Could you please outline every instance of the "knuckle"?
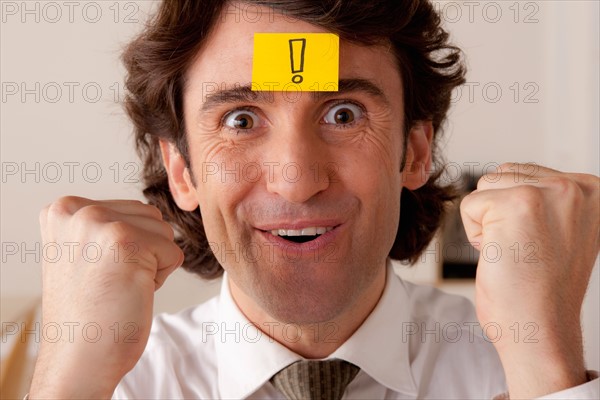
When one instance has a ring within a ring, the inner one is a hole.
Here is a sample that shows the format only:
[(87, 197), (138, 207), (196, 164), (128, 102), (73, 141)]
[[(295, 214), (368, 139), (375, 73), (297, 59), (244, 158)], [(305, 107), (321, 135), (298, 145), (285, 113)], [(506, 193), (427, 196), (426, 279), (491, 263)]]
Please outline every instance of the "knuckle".
[(459, 204), (459, 208), (461, 209), (465, 207), (467, 207), (467, 205), (469, 201), (469, 199), (472, 194), (473, 193), (468, 193), (470, 194), (467, 194), (463, 197), (460, 200)]
[(79, 197), (73, 196), (64, 196), (59, 198), (46, 207), (47, 211), (46, 210), (45, 215), (49, 218), (61, 218), (70, 215), (82, 205), (83, 199)]
[(86, 222), (93, 222), (100, 223), (108, 221), (108, 214), (109, 210), (101, 205), (95, 204), (91, 204), (82, 207), (75, 212), (74, 217), (82, 220)]
[(134, 241), (134, 235), (133, 228), (127, 223), (120, 220), (109, 222), (103, 225), (103, 235), (106, 239), (112, 243), (126, 244)]
[(513, 171), (516, 169), (514, 168), (518, 166), (518, 163), (512, 162), (504, 162), (498, 166), (498, 172), (505, 171)]
[(522, 185), (514, 188), (515, 190), (515, 197), (519, 202), (526, 203), (534, 203), (540, 201), (542, 196), (541, 189), (537, 187), (530, 185)]
[(461, 213), (463, 213), (467, 210), (468, 210), (474, 198), (474, 192), (471, 192), (463, 197), (460, 202), (459, 207)]
[(529, 185), (522, 185), (514, 188), (514, 192), (512, 197), (515, 211), (528, 214), (540, 209), (540, 207), (543, 201), (543, 194), (541, 189), (537, 187)]
[(546, 183), (550, 185), (554, 190), (558, 191), (561, 196), (565, 196), (569, 198), (574, 198), (583, 197), (583, 192), (578, 184), (573, 180), (565, 176), (554, 176), (546, 178)]
[(476, 186), (477, 190), (483, 190), (489, 187), (490, 181), (494, 181), (493, 180), (497, 181), (497, 177), (496, 176), (492, 177), (492, 175), (488, 173), (488, 174), (483, 175), (478, 179), (477, 184)]
[(144, 204), (142, 203), (144, 206), (145, 207), (159, 219), (163, 220), (163, 215), (160, 209), (156, 206), (152, 204)]
[(587, 189), (592, 193), (597, 195), (600, 191), (600, 177), (590, 174), (585, 174), (574, 174), (575, 178)]
[(160, 221), (160, 225), (162, 230), (164, 234), (170, 241), (174, 240), (175, 236), (174, 228), (173, 228), (171, 224), (165, 221)]

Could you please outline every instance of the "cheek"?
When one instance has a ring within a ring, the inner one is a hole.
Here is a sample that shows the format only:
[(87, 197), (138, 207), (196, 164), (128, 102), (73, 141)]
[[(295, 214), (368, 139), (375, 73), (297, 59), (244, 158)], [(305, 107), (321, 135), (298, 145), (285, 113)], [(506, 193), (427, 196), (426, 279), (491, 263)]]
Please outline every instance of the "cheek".
[(366, 165), (369, 169), (373, 169), (378, 180), (387, 179), (390, 183), (394, 182), (397, 186), (399, 176), (401, 159), (403, 150), (402, 131), (402, 121), (395, 121), (391, 112), (386, 110), (378, 113), (369, 113), (369, 123), (357, 144), (363, 154), (362, 157)]
[(400, 168), (400, 164), (402, 149), (399, 133), (397, 138), (383, 138), (378, 135), (370, 135), (363, 140), (363, 145), (367, 154), (366, 158), (372, 161), (373, 165), (377, 166), (378, 172), (381, 176), (380, 179), (384, 178), (392, 182), (396, 181), (399, 176)]
[(230, 141), (203, 138), (198, 140), (190, 141), (190, 156), (196, 184), (196, 194), (209, 240), (221, 242), (225, 240), (225, 236), (233, 237), (237, 234), (231, 230), (238, 226), (237, 215), (237, 209), (238, 205), (252, 188), (251, 175), (255, 171), (247, 166), (255, 164), (252, 160), (252, 152)]
[(352, 241), (352, 248), (361, 249), (372, 255), (387, 254), (393, 245), (397, 232), (400, 213), (400, 183), (399, 172), (387, 170), (394, 164), (390, 159), (388, 152), (378, 146), (367, 149), (365, 145), (352, 162), (347, 163), (345, 168), (341, 168), (340, 172), (344, 171), (345, 176), (339, 180), (345, 182), (345, 189), (360, 201), (360, 212), (356, 224)]
[(368, 134), (361, 140), (353, 144), (353, 151), (344, 152), (340, 157), (340, 173), (349, 190), (360, 192), (361, 197), (367, 197), (372, 200), (380, 203), (395, 202), (395, 197), (399, 198), (401, 182), (400, 167), (400, 140), (391, 140), (380, 135)]
[(350, 192), (354, 192), (357, 197), (361, 198), (363, 203), (376, 204), (373, 208), (375, 212), (384, 208), (386, 212), (399, 203), (400, 191), (401, 187), (400, 182), (400, 175), (396, 168), (396, 163), (388, 157), (390, 155), (380, 151), (362, 151), (350, 160), (342, 161), (344, 166), (339, 170), (341, 177), (340, 181), (346, 182), (345, 186)]
[(386, 114), (378, 116), (370, 116), (370, 122), (368, 127), (360, 138), (337, 153), (344, 155), (339, 158), (341, 181), (346, 182), (346, 188), (360, 198), (364, 208), (363, 212), (368, 218), (367, 222), (378, 229), (377, 235), (384, 235), (386, 239), (382, 239), (387, 243), (390, 235), (392, 242), (395, 237), (400, 209), (400, 196), (402, 184), (400, 169), (400, 165), (402, 154), (402, 123), (392, 124)]
[(207, 199), (224, 191), (229, 192), (236, 186), (240, 186), (244, 181), (241, 173), (252, 158), (249, 150), (243, 143), (239, 143), (229, 138), (225, 138), (217, 131), (202, 129), (197, 129), (197, 134), (192, 133), (189, 143), (189, 155), (197, 184), (207, 186), (206, 190), (198, 190), (199, 200)]

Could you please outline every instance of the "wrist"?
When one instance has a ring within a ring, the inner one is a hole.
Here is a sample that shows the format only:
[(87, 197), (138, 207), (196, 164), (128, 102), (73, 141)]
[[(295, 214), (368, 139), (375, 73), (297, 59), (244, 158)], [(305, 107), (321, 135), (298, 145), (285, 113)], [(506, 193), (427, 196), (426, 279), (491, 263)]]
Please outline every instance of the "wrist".
[(534, 398), (574, 387), (585, 383), (588, 379), (585, 367), (582, 348), (576, 343), (572, 343), (559, 348), (541, 343), (518, 343), (512, 346), (505, 346), (499, 354), (505, 372), (508, 388), (512, 398)]
[(28, 400), (43, 399), (110, 399), (120, 379), (106, 374), (107, 369), (99, 366), (95, 367), (87, 363), (80, 363), (73, 365), (65, 358), (52, 357), (48, 355), (40, 354), (37, 359), (28, 396)]

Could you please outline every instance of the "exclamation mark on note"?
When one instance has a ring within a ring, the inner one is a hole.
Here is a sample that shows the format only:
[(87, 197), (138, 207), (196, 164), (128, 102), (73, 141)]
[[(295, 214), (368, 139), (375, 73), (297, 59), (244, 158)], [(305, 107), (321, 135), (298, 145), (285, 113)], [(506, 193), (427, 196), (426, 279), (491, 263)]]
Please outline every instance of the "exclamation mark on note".
[(304, 59), (306, 44), (306, 38), (300, 39), (290, 39), (289, 42), (290, 52), (291, 70), (293, 75), (292, 80), (293, 83), (300, 84), (303, 80), (303, 76), (299, 74), (304, 73)]

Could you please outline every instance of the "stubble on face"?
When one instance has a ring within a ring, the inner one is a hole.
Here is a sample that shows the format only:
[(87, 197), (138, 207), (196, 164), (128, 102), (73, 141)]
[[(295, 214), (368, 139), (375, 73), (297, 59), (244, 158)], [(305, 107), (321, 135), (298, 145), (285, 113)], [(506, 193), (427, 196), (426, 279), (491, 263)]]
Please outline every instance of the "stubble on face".
[[(278, 93), (273, 93), (269, 102), (232, 102), (218, 107), (194, 122), (205, 97), (199, 87), (206, 82), (217, 82), (219, 87), (231, 88), (250, 81), (252, 61), (252, 36), (254, 32), (322, 32), (321, 28), (299, 21), (292, 24), (288, 18), (267, 21), (264, 27), (260, 21), (251, 24), (223, 22), (213, 31), (211, 39), (190, 69), (185, 103), (186, 125), (194, 175), (198, 177), (196, 189), (209, 241), (243, 251), (235, 257), (214, 254), (227, 271), (233, 298), (250, 320), (268, 318), (287, 323), (307, 324), (338, 320), (367, 304), (372, 308), (383, 290), (387, 254), (395, 238), (398, 223), (401, 179), (399, 172), (402, 126), (402, 90), (395, 59), (385, 48), (375, 47), (368, 48), (341, 41), (340, 78), (369, 81), (387, 97), (387, 103), (364, 90), (339, 94), (339, 101), (360, 102), (365, 109), (365, 121), (362, 127), (341, 132), (324, 129), (321, 122), (310, 122), (328, 106), (329, 99), (314, 101), (316, 97), (304, 92), (301, 101), (291, 104)], [(301, 203), (291, 201), (283, 193), (271, 188), (265, 178), (256, 182), (240, 182), (203, 176), (202, 163), (209, 162), (227, 169), (239, 161), (245, 163), (298, 162), (307, 172), (314, 163), (337, 165), (336, 176), (329, 176), (328, 185)], [(333, 246), (316, 256), (286, 257), (284, 249), (272, 249), (255, 226), (265, 221), (298, 221), (312, 218), (332, 218), (342, 222)], [(245, 134), (230, 135), (221, 128), (221, 116), (238, 106), (256, 107), (268, 126), (254, 136)], [(244, 251), (257, 245), (262, 256), (255, 260)], [(300, 154), (307, 159), (295, 158), (307, 146), (314, 146)], [(301, 134), (306, 136), (307, 142), (296, 142)]]

